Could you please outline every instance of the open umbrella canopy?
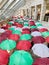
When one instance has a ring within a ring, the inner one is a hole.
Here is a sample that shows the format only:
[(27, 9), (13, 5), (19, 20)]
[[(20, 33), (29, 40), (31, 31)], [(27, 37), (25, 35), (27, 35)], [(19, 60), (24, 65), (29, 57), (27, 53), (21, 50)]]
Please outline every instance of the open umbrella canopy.
[(0, 28), (0, 33), (4, 33), (6, 30)]
[(7, 65), (8, 63), (9, 55), (7, 51), (3, 50), (0, 49), (0, 65)]
[(38, 28), (35, 26), (30, 26), (31, 29)]
[(42, 24), (38, 24), (36, 25), (37, 27), (42, 26)]
[(29, 26), (29, 24), (24, 24), (24, 26)]
[(30, 34), (30, 31), (29, 30), (26, 30), (22, 31), (22, 34)]
[(12, 22), (8, 22), (8, 24), (12, 25), (14, 23)]
[(47, 37), (49, 36), (49, 31), (45, 32), (42, 32), (42, 36)]
[(37, 36), (41, 36), (41, 33), (37, 31), (33, 32), (31, 32), (31, 36), (35, 36), (33, 37)]
[(35, 22), (34, 21), (30, 21), (29, 24), (30, 26), (34, 26), (35, 24)]
[(32, 38), (30, 34), (23, 34), (22, 36), (21, 34), (20, 40), (30, 40)]
[(11, 33), (21, 35), (21, 31), (17, 30), (15, 30)]
[(2, 41), (0, 45), (0, 48), (4, 50), (11, 50), (15, 48), (16, 46), (16, 42), (12, 40), (7, 40), (9, 39)]
[(31, 43), (29, 41), (25, 40), (21, 40), (21, 42), (20, 40), (16, 46), (16, 49), (23, 50), (28, 50), (26, 51), (30, 50), (31, 46)]
[(31, 32), (38, 31), (40, 30), (33, 28), (35, 29), (31, 29)]
[(44, 32), (49, 31), (45, 28), (43, 28), (38, 30), (41, 32)]
[(40, 24), (40, 22), (35, 22), (36, 25)]
[(34, 65), (49, 65), (49, 58), (37, 58), (33, 64)]
[(14, 31), (16, 29), (12, 27), (10, 28), (9, 29), (9, 30)]
[(32, 65), (34, 61), (31, 56), (28, 52), (21, 50), (23, 51), (16, 51), (10, 56), (10, 60), (9, 65)]
[(15, 40), (13, 41), (18, 41), (20, 37), (18, 34), (13, 34), (9, 35), (8, 39)]
[(45, 38), (46, 42), (49, 43), (49, 36)]
[(47, 27), (42, 26), (40, 26), (36, 28), (40, 29), (45, 28)]
[(49, 49), (46, 45), (42, 44), (35, 44), (32, 48), (34, 54), (42, 58), (44, 58), (49, 57)]
[(40, 43), (44, 43), (45, 41), (45, 39), (41, 36), (35, 36), (37, 37), (33, 37), (32, 40), (33, 42), (37, 44)]

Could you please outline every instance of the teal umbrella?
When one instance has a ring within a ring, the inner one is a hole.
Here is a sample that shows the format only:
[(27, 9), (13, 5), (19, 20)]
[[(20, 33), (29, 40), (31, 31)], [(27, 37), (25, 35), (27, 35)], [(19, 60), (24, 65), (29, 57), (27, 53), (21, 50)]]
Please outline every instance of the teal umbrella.
[(29, 26), (29, 24), (24, 24), (24, 26)]
[(30, 40), (32, 38), (30, 34), (23, 34), (20, 38), (20, 40)]
[(28, 20), (23, 20), (24, 22), (28, 22)]
[(47, 32), (42, 32), (42, 36), (46, 37), (49, 36), (49, 31)]
[(14, 31), (16, 29), (14, 28), (9, 28), (9, 30)]
[(38, 28), (35, 26), (30, 26), (31, 29)]
[(8, 22), (8, 24), (12, 25), (13, 23), (12, 22)]
[(42, 24), (38, 24), (36, 25), (37, 27), (42, 26)]
[(10, 56), (10, 60), (9, 65), (32, 65), (34, 61), (34, 60), (28, 52), (21, 50), (23, 51), (16, 51)]
[(11, 50), (15, 48), (16, 46), (16, 42), (12, 40), (7, 39), (7, 40), (2, 41), (0, 45), (0, 48), (3, 50)]
[(21, 31), (17, 30), (15, 30), (11, 33), (21, 35)]

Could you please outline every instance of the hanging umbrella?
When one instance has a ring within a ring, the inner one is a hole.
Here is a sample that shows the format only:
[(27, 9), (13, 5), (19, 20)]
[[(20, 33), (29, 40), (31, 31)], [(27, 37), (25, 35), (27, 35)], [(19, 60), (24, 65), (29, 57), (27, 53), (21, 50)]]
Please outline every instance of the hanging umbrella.
[(30, 21), (29, 24), (30, 26), (34, 26), (35, 24), (35, 22), (34, 21)]
[(32, 48), (34, 54), (42, 58), (44, 58), (49, 57), (49, 49), (46, 45), (42, 44), (35, 44)]
[(33, 42), (37, 44), (40, 43), (44, 43), (45, 41), (45, 39), (41, 36), (35, 36), (37, 37), (33, 37), (32, 40)]
[(18, 27), (14, 29), (20, 31), (22, 32), (22, 28)]
[(15, 41), (18, 41), (20, 37), (20, 36), (16, 34), (12, 34), (7, 38)]
[(24, 26), (29, 26), (29, 24), (24, 24)]
[(46, 42), (49, 43), (49, 36), (45, 38)]
[(49, 58), (37, 58), (33, 64), (34, 65), (49, 65)]
[(9, 51), (15, 48), (16, 46), (16, 42), (12, 40), (7, 40), (9, 39), (2, 41), (1, 45), (0, 43), (0, 48), (4, 50), (9, 50)]
[(7, 51), (3, 50), (0, 49), (0, 65), (7, 65), (8, 63), (9, 55)]
[(24, 26), (21, 24), (17, 24), (17, 28), (18, 27), (22, 28)]
[(35, 22), (36, 25), (41, 24), (39, 22)]
[(29, 30), (26, 30), (22, 31), (22, 34), (30, 34), (30, 31)]
[(31, 29), (31, 32), (38, 31), (40, 30), (33, 28), (35, 29)]
[(28, 52), (21, 50), (23, 51), (16, 51), (10, 56), (10, 60), (9, 65), (32, 65), (34, 61), (31, 56)]
[(0, 33), (4, 33), (6, 30), (0, 28)]
[(42, 26), (40, 26), (36, 28), (40, 29), (45, 28), (47, 27)]
[(49, 31), (45, 28), (43, 28), (38, 30), (41, 32), (44, 32)]
[(32, 29), (36, 28), (35, 29), (38, 27), (34, 26), (30, 26), (31, 30)]
[(29, 26), (25, 26), (21, 29), (27, 28), (30, 29), (30, 27)]
[(37, 27), (42, 26), (42, 24), (38, 24), (36, 25)]
[(15, 29), (16, 28), (11, 28), (13, 27), (9, 28), (9, 30), (14, 31)]
[(22, 29), (22, 31), (27, 31), (25, 30), (29, 31), (31, 30), (27, 28), (23, 28), (25, 29)]
[(22, 36), (21, 34), (20, 40), (30, 40), (31, 39), (31, 35), (29, 34), (23, 34)]
[(33, 37), (37, 36), (41, 36), (41, 33), (37, 31), (33, 32), (31, 32), (31, 36), (35, 36)]
[(49, 36), (49, 31), (45, 32), (42, 32), (42, 36), (45, 37)]
[(21, 35), (21, 31), (17, 30), (15, 30), (11, 33)]
[(31, 43), (29, 41), (25, 40), (20, 40), (22, 41), (19, 41), (16, 47), (16, 49), (23, 50), (28, 50), (26, 51), (30, 50), (31, 46)]

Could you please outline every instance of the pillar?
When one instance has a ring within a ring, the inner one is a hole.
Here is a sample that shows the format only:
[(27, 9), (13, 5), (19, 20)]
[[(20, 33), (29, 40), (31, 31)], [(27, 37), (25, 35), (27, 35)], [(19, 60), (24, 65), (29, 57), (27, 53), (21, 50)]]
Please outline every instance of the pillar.
[(37, 5), (35, 5), (35, 10), (34, 15), (34, 19), (37, 20), (37, 14), (38, 12)]
[(46, 10), (46, 2), (43, 0), (42, 0), (41, 9), (40, 21), (43, 21), (44, 19), (45, 14)]

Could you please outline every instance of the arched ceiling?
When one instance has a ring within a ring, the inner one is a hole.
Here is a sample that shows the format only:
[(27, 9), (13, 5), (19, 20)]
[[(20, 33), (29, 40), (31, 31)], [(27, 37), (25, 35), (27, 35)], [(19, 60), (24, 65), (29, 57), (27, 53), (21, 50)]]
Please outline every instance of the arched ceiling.
[(0, 19), (2, 16), (6, 16), (4, 17), (9, 16), (10, 16), (10, 13), (12, 15), (15, 10), (19, 8), (25, 4), (25, 0), (0, 0)]

